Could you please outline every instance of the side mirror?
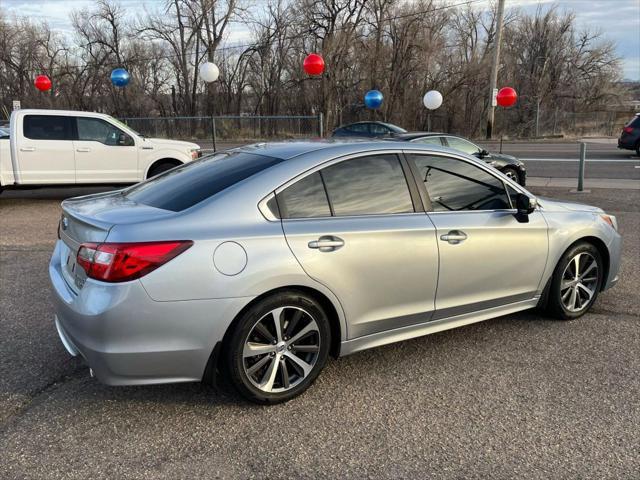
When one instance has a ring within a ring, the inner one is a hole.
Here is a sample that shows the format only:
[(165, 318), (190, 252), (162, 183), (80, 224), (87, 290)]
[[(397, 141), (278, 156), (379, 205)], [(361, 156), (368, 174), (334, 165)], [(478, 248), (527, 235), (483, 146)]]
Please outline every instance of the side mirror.
[(537, 204), (537, 199), (534, 197), (530, 197), (523, 193), (518, 193), (516, 197), (516, 210), (517, 208), (516, 218), (519, 222), (526, 223), (528, 222), (528, 215), (535, 211)]
[(118, 136), (117, 145), (122, 146), (130, 146), (134, 145), (133, 139), (127, 135), (121, 132)]
[(479, 153), (479, 158), (483, 158), (488, 156), (491, 154), (485, 149), (481, 149)]

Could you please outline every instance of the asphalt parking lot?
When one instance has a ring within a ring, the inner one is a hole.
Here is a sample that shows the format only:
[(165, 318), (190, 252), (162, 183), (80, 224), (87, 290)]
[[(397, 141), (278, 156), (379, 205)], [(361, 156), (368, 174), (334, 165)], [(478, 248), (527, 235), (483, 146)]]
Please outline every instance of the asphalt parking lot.
[(0, 202), (0, 478), (594, 478), (637, 478), (640, 471), (640, 256), (640, 190), (595, 190), (578, 196), (563, 189), (532, 189), (533, 193), (595, 204), (616, 215), (625, 240), (621, 281), (617, 287), (601, 296), (590, 313), (576, 322), (549, 321), (535, 312), (516, 314), (331, 361), (314, 386), (301, 397), (281, 406), (261, 407), (246, 403), (231, 391), (194, 384), (121, 388), (106, 387), (89, 377), (86, 365), (68, 355), (58, 338), (52, 319), (47, 266), (56, 235), (60, 199), (87, 192), (86, 188), (3, 192)]

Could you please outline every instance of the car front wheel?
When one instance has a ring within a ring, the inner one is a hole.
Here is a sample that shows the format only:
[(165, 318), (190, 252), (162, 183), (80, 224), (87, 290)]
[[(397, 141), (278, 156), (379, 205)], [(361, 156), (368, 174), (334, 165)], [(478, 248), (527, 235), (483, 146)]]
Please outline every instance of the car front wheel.
[(518, 172), (515, 168), (507, 166), (502, 169), (502, 173), (504, 174), (509, 178), (517, 183), (521, 184), (520, 177), (520, 176)]
[(557, 319), (568, 320), (577, 318), (585, 314), (594, 303), (601, 288), (604, 276), (604, 267), (600, 253), (594, 245), (584, 242), (580, 242), (572, 247), (563, 255), (555, 269), (549, 291), (548, 312)]
[(331, 341), (330, 329), (327, 317), (320, 304), (313, 298), (301, 292), (292, 291), (275, 294), (260, 301), (240, 317), (233, 331), (226, 353), (227, 368), (231, 382), (244, 397), (253, 402), (267, 404), (284, 402), (302, 393), (313, 383), (326, 363)]

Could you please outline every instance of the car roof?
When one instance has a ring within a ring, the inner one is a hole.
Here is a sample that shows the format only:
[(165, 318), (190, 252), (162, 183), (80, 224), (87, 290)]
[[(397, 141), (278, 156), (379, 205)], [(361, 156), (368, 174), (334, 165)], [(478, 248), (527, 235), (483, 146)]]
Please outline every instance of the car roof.
[(438, 136), (457, 136), (452, 134), (437, 132), (410, 132), (406, 133), (396, 134), (395, 133), (394, 138), (404, 140), (411, 140), (419, 138)]
[[(345, 139), (324, 139), (258, 143), (234, 148), (233, 151), (239, 151), (272, 157), (287, 160), (314, 152), (325, 151), (330, 157), (391, 148), (395, 149), (399, 148), (397, 142), (390, 139), (362, 139), (345, 137)], [(408, 149), (425, 150), (425, 145), (406, 143), (400, 148)], [(427, 148), (444, 152), (451, 153), (450, 149), (432, 145)]]

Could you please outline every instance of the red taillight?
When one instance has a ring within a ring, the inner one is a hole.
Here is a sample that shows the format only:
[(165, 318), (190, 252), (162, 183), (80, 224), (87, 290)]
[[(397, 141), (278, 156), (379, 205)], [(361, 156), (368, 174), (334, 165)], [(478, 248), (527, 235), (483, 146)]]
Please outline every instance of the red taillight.
[(194, 243), (191, 241), (164, 241), (160, 242), (130, 243), (105, 243), (101, 244), (85, 243), (80, 246), (77, 255), (77, 264), (84, 269), (88, 277), (107, 282), (122, 282), (139, 278), (149, 273), (177, 256), (189, 248)]
[(629, 126), (623, 128), (623, 132), (628, 133), (633, 133), (634, 129), (633, 127)]

